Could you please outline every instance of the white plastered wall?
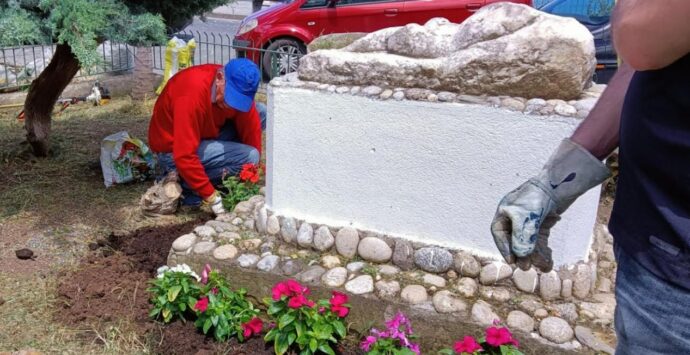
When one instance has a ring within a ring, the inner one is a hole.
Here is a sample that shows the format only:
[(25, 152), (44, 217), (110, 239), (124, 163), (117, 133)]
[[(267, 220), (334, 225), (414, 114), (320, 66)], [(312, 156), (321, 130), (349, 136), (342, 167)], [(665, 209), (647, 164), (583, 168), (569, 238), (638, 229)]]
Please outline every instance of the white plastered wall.
[[(343, 95), (296, 88), (270, 86), (268, 93), (267, 161), (267, 206), (279, 215), (295, 217), (313, 223), (335, 226), (349, 226), (445, 247), (468, 250), (478, 255), (499, 257), (489, 230), (497, 204), (504, 195), (538, 172), (562, 139), (570, 135), (581, 119), (557, 116), (534, 116), (492, 107), (470, 104), (388, 100), (382, 101), (347, 94)], [(601, 189), (597, 187), (579, 198), (570, 208), (552, 231), (550, 243), (556, 265), (571, 264), (587, 258)]]

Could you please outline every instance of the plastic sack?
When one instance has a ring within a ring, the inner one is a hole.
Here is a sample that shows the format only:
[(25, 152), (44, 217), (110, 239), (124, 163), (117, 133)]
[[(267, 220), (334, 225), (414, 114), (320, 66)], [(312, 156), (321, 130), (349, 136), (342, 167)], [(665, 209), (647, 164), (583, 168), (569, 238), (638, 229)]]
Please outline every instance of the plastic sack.
[(111, 135), (103, 139), (101, 146), (100, 160), (104, 179), (105, 186), (109, 187), (115, 184), (120, 184), (135, 181), (144, 181), (155, 174), (156, 161), (153, 154), (145, 143), (139, 139), (132, 138), (125, 130)]
[(163, 90), (169, 79), (182, 69), (192, 66), (196, 44), (195, 40), (192, 38), (187, 42), (174, 36), (167, 44), (165, 54), (165, 60), (163, 76), (163, 80), (157, 89), (155, 94), (160, 94)]

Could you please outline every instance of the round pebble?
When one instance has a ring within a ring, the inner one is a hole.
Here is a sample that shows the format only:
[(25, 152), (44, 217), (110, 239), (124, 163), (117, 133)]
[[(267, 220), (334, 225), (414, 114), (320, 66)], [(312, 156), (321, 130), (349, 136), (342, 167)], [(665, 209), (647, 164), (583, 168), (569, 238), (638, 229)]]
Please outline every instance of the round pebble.
[(546, 339), (558, 344), (562, 344), (571, 340), (574, 335), (574, 331), (566, 321), (560, 318), (556, 317), (547, 317), (540, 322), (539, 327), (539, 333)]
[(229, 244), (227, 245), (223, 245), (214, 249), (213, 253), (213, 257), (218, 260), (223, 260), (232, 259), (236, 257), (238, 252), (237, 248), (234, 246)]
[(411, 304), (418, 304), (427, 301), (428, 295), (426, 290), (424, 286), (418, 285), (409, 285), (402, 289), (401, 298), (405, 301)]

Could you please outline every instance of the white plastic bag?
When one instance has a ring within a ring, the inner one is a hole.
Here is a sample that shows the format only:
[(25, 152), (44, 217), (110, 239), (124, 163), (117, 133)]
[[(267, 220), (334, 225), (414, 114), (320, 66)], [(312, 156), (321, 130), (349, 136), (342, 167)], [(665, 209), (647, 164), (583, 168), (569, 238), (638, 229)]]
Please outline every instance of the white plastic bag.
[(131, 137), (125, 130), (111, 135), (103, 139), (101, 146), (100, 160), (103, 173), (104, 181), (106, 187), (110, 187), (114, 184), (120, 184), (135, 181), (144, 181), (154, 174), (156, 162), (154, 157), (148, 146), (139, 139)]

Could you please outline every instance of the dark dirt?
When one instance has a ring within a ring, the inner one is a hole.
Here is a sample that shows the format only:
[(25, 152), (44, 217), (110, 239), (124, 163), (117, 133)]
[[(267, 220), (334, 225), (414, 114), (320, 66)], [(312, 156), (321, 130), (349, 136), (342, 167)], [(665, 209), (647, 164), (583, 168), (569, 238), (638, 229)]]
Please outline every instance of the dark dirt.
[[(224, 343), (219, 343), (197, 331), (192, 322), (183, 323), (179, 321), (165, 326), (148, 318), (150, 308), (147, 282), (154, 276), (157, 268), (166, 264), (169, 251), (172, 243), (178, 236), (191, 232), (202, 221), (196, 220), (185, 224), (161, 227), (142, 228), (128, 235), (111, 234), (107, 241), (98, 241), (87, 258), (74, 272), (60, 274), (58, 281), (58, 296), (59, 304), (54, 315), (55, 320), (73, 328), (95, 327), (100, 328), (112, 322), (123, 319), (132, 322), (140, 334), (149, 339), (155, 353), (160, 354), (234, 354), (238, 355), (261, 354), (273, 354), (273, 348), (258, 337), (252, 338), (243, 343), (239, 343), (234, 339)], [(354, 350), (340, 349), (339, 354), (357, 354), (356, 346), (348, 346)]]
[(30, 259), (34, 257), (34, 254), (32, 250), (28, 249), (24, 248), (26, 249), (20, 249), (15, 251), (15, 254), (17, 258), (22, 260), (26, 260)]

